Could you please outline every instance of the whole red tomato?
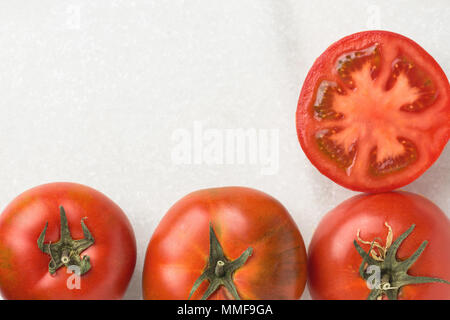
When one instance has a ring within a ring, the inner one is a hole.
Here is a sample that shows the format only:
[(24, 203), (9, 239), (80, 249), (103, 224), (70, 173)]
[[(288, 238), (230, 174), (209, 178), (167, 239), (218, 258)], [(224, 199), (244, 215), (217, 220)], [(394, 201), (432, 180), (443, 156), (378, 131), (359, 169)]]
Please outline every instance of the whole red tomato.
[(123, 296), (133, 272), (136, 260), (136, 244), (133, 230), (126, 216), (118, 206), (103, 194), (89, 187), (73, 183), (51, 183), (36, 187), (21, 194), (8, 205), (0, 217), (0, 289), (4, 298), (9, 299), (119, 299)]
[(356, 196), (344, 202), (330, 212), (323, 218), (315, 232), (309, 247), (308, 274), (308, 285), (313, 299), (450, 299), (450, 232), (450, 221), (438, 207), (424, 197), (409, 192), (397, 192)]
[(242, 187), (225, 187), (197, 191), (186, 196), (177, 202), (163, 218), (153, 235), (147, 249), (143, 274), (143, 297), (147, 299), (298, 299), (303, 292), (306, 280), (306, 252), (300, 232), (289, 214), (279, 201), (260, 191)]
[(384, 31), (365, 31), (348, 36), (334, 43), (319, 56), (310, 70), (304, 82), (299, 99), (296, 118), (298, 136), (302, 149), (315, 167), (322, 173), (337, 183), (353, 190), (368, 192), (383, 192), (390, 191), (410, 183), (421, 175), (436, 161), (450, 138), (450, 87), (447, 77), (434, 58), (412, 40), (395, 33)]

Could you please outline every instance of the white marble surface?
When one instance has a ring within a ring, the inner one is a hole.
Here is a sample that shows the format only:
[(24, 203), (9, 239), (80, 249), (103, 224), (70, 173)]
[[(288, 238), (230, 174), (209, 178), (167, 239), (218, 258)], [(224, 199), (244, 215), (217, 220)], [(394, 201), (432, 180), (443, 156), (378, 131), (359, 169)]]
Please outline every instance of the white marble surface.
[[(2, 208), (19, 193), (38, 184), (54, 181), (74, 181), (89, 185), (107, 194), (123, 208), (134, 226), (138, 243), (138, 257), (136, 270), (125, 298), (139, 300), (143, 259), (148, 240), (161, 217), (176, 200), (195, 189), (215, 186), (242, 185), (260, 189), (278, 198), (292, 214), (308, 244), (315, 227), (326, 212), (355, 193), (336, 185), (313, 168), (301, 150), (296, 135), (294, 116), (302, 82), (314, 60), (328, 45), (344, 36), (358, 31), (379, 28), (401, 33), (421, 44), (440, 64), (450, 76), (450, 7), (448, 1), (355, 1), (207, 0), (135, 1), (125, 0), (21, 1), (0, 1), (0, 204)], [(214, 159), (222, 164), (210, 164), (213, 159), (193, 157), (191, 164), (184, 164), (173, 154), (180, 145), (178, 138), (191, 133), (193, 144), (197, 143), (193, 134), (200, 126), (209, 138), (244, 129), (253, 129), (264, 134), (269, 132), (274, 140), (257, 140), (270, 149), (271, 161), (255, 153), (255, 163), (227, 164), (225, 156)], [(448, 146), (435, 165), (419, 179), (404, 189), (423, 194), (450, 214), (450, 150)]]

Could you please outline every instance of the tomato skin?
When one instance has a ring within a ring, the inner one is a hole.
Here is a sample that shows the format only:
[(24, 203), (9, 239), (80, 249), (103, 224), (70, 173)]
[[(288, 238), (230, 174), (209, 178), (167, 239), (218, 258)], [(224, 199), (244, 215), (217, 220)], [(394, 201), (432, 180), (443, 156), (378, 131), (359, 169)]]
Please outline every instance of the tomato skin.
[[(226, 187), (196, 191), (186, 196), (177, 202), (163, 218), (153, 235), (147, 249), (143, 274), (143, 299), (157, 300), (164, 299), (187, 299), (194, 283), (204, 270), (208, 260), (209, 250), (209, 225), (211, 221), (226, 256), (231, 259), (236, 259), (249, 247), (253, 247), (253, 253), (242, 267), (234, 273), (234, 282), (241, 298), (245, 300), (264, 299), (299, 299), (304, 289), (306, 280), (306, 251), (300, 232), (287, 211), (277, 200), (262, 192), (244, 187)], [(231, 299), (230, 294), (221, 286), (209, 299)], [(208, 286), (206, 279), (192, 297), (192, 299), (200, 299)]]
[[(370, 291), (365, 282), (359, 275), (359, 269), (362, 259), (355, 249), (353, 242), (356, 238), (357, 230), (362, 230), (360, 235), (363, 240), (371, 241), (376, 237), (381, 238), (383, 245), (386, 239), (387, 230), (384, 224), (386, 222), (392, 227), (395, 239), (413, 224), (417, 226), (400, 246), (397, 257), (400, 261), (412, 255), (425, 239), (429, 243), (422, 254), (409, 270), (409, 275), (435, 277), (450, 281), (450, 253), (448, 249), (450, 245), (450, 221), (446, 216), (435, 204), (423, 197), (412, 193), (404, 192), (393, 192), (370, 195), (358, 195), (347, 200), (328, 213), (321, 221), (314, 234), (308, 249), (309, 258), (308, 263), (308, 286), (313, 299), (328, 300), (358, 300), (367, 298)], [(398, 298), (404, 300), (421, 300), (450, 299), (450, 285), (438, 283), (427, 283), (404, 286), (401, 290)], [(367, 252), (369, 248), (363, 245), (363, 249)]]
[[(444, 72), (435, 59), (414, 41), (399, 34), (386, 31), (366, 31), (353, 34), (343, 38), (333, 44), (322, 53), (317, 59), (307, 75), (300, 93), (296, 114), (297, 135), (302, 149), (309, 160), (320, 172), (338, 184), (351, 190), (372, 193), (391, 191), (411, 183), (423, 174), (439, 157), (450, 138), (450, 87), (449, 82)], [(379, 179), (372, 179), (368, 176), (362, 177), (352, 177), (343, 170), (339, 169), (335, 166), (328, 163), (321, 151), (318, 150), (317, 143), (310, 137), (314, 127), (311, 120), (311, 109), (319, 84), (323, 80), (335, 80), (340, 83), (336, 78), (336, 74), (330, 71), (339, 56), (346, 52), (363, 48), (375, 43), (397, 43), (408, 53), (429, 68), (428, 72), (440, 90), (435, 104), (443, 105), (446, 112), (436, 117), (441, 125), (430, 124), (428, 129), (418, 134), (414, 139), (423, 139), (423, 141), (413, 141), (423, 146), (428, 147), (432, 150), (419, 150), (419, 161), (398, 173), (391, 174)], [(424, 136), (431, 136), (426, 142)]]
[[(21, 194), (8, 205), (0, 217), (0, 288), (2, 296), (7, 299), (37, 300), (96, 299), (120, 299), (124, 294), (135, 267), (136, 257), (136, 244), (133, 230), (126, 216), (118, 206), (103, 194), (89, 187), (73, 183), (50, 183), (33, 188)], [(81, 289), (67, 289), (67, 280), (70, 275), (65, 266), (60, 267), (54, 276), (50, 275), (48, 269), (50, 257), (38, 249), (37, 240), (48, 220), (48, 227), (44, 242), (57, 242), (60, 237), (60, 223), (59, 206), (63, 206), (66, 212), (70, 231), (73, 239), (83, 239), (83, 233), (80, 222), (86, 216), (85, 222), (95, 240), (93, 245), (81, 253), (81, 256), (89, 255), (92, 268), (80, 278)]]

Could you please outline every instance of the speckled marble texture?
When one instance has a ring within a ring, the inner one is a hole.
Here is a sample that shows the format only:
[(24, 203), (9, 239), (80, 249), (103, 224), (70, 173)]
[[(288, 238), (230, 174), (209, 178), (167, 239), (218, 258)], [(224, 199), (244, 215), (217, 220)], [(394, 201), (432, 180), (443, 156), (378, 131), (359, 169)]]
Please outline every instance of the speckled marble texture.
[[(315, 59), (333, 42), (348, 34), (369, 29), (385, 29), (404, 34), (422, 45), (450, 76), (450, 7), (448, 1), (353, 1), (207, 0), (135, 1), (125, 0), (21, 1), (0, 1), (0, 204), (2, 208), (19, 193), (38, 184), (54, 181), (73, 181), (91, 186), (105, 193), (121, 206), (128, 215), (135, 229), (138, 245), (137, 266), (125, 299), (141, 299), (141, 275), (144, 255), (149, 238), (163, 215), (176, 200), (196, 189), (215, 186), (240, 185), (257, 188), (278, 198), (292, 214), (308, 244), (316, 225), (325, 213), (355, 193), (336, 185), (314, 169), (301, 150), (297, 140), (294, 117), (301, 84)], [(174, 156), (181, 135), (187, 134), (192, 144), (196, 145), (195, 131), (199, 129), (211, 136), (226, 136), (227, 130), (250, 129), (263, 134), (258, 143), (268, 147), (272, 157), (270, 170), (264, 170), (264, 158), (256, 153), (254, 161), (228, 163), (225, 156), (209, 160), (192, 154), (191, 161)], [(419, 179), (403, 189), (425, 195), (450, 215), (450, 150), (448, 146), (435, 165)], [(309, 299), (306, 291), (302, 299)]]

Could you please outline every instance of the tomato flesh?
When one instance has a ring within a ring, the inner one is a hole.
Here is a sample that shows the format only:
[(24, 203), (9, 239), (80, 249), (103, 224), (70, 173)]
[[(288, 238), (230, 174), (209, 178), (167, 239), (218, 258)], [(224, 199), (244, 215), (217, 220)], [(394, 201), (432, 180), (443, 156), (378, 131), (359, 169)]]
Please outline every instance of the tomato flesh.
[(372, 31), (353, 35), (343, 39), (333, 45), (318, 59), (308, 75), (300, 96), (297, 112), (297, 129), (300, 142), (307, 156), (320, 171), (336, 182), (353, 190), (374, 192), (391, 190), (411, 182), (425, 171), (438, 157), (450, 137), (450, 89), (448, 81), (443, 72), (431, 56), (411, 40), (390, 32)]

